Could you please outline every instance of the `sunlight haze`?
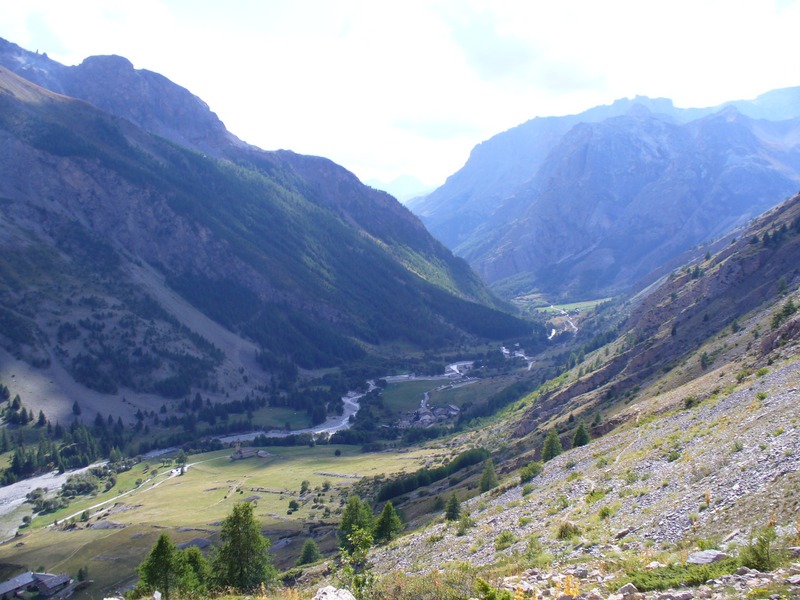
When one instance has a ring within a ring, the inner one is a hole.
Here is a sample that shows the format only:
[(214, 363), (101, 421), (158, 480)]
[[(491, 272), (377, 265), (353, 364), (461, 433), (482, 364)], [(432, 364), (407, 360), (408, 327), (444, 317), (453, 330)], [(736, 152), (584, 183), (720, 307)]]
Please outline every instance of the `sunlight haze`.
[(750, 99), (772, 89), (799, 84), (800, 66), (793, 43), (800, 25), (800, 7), (795, 2), (741, 1), (490, 2), (414, 1), (399, 3), (351, 0), (279, 2), (235, 0), (228, 2), (157, 0), (60, 2), (31, 0), (0, 5), (0, 36), (29, 50), (42, 52), (70, 66), (93, 54), (118, 54), (126, 57), (138, 68), (159, 72), (202, 98), (236, 136), (267, 150), (282, 148), (331, 158), (366, 180), (389, 181), (405, 174), (415, 177), (426, 185), (437, 185), (463, 165), (475, 144), (534, 117), (569, 114), (636, 95), (672, 98), (677, 106), (709, 106), (736, 99)]

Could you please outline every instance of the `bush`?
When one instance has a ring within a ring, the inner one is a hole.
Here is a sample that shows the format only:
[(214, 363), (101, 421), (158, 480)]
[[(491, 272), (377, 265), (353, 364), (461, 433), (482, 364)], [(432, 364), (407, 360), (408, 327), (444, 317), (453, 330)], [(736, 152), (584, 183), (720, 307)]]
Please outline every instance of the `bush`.
[(531, 480), (542, 472), (543, 468), (543, 463), (538, 461), (534, 461), (527, 464), (521, 468), (520, 472), (520, 476), (521, 484), (524, 484)]
[(590, 505), (600, 500), (605, 497), (609, 490), (602, 488), (594, 488), (588, 492), (586, 498), (586, 502)]
[(752, 537), (749, 545), (743, 547), (740, 551), (739, 556), (739, 560), (742, 565), (746, 567), (764, 572), (771, 571), (775, 568), (778, 557), (772, 547), (773, 542), (776, 540), (777, 535), (774, 527), (767, 526), (756, 535), (754, 539)]
[(475, 525), (474, 521), (467, 512), (463, 512), (460, 516), (458, 526), (456, 531), (456, 535), (461, 536), (466, 535), (468, 529)]
[(568, 521), (564, 521), (559, 527), (557, 531), (556, 537), (560, 540), (567, 540), (577, 536), (581, 534), (581, 531), (578, 525), (572, 522)]
[(641, 592), (657, 590), (663, 590), (685, 586), (697, 586), (702, 585), (707, 581), (728, 574), (734, 573), (739, 566), (735, 559), (728, 559), (708, 565), (671, 565), (646, 571), (638, 569), (630, 572), (613, 585), (618, 586), (631, 582)]
[(495, 540), (494, 546), (496, 551), (501, 551), (509, 547), (517, 541), (516, 537), (511, 531), (504, 530), (499, 534)]

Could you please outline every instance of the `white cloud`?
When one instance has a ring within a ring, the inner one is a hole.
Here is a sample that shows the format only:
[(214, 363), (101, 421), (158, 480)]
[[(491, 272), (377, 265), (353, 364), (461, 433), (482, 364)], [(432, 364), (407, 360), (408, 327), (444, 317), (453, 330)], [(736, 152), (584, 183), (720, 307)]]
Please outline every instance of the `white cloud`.
[(233, 0), (224, 4), (210, 0), (76, 0), (70, 3), (53, 0), (0, 3), (0, 35), (29, 49), (43, 51), (70, 65), (92, 54), (121, 54), (137, 66), (160, 72), (203, 98), (235, 134), (256, 145), (328, 156), (366, 178), (388, 180), (407, 172), (429, 183), (439, 182), (461, 166), (476, 143), (537, 115), (568, 114), (634, 94), (671, 97), (680, 106), (712, 105), (733, 98), (749, 98), (770, 89), (800, 84), (800, 63), (793, 45), (800, 21), (798, 2), (754, 0), (721, 0), (520, 2), (516, 0), (408, 0), (402, 3), (361, 0)]

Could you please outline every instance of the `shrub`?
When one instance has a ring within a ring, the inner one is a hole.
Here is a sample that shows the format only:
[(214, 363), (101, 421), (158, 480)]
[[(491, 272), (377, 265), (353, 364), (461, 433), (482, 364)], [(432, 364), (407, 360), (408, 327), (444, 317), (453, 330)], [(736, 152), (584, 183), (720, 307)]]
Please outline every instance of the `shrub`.
[(632, 583), (641, 592), (660, 590), (685, 586), (700, 586), (710, 579), (735, 572), (739, 565), (735, 559), (727, 559), (722, 561), (708, 565), (693, 565), (689, 564), (681, 565), (676, 564), (647, 571), (640, 569), (630, 570), (626, 576), (615, 582), (614, 586)]
[(520, 479), (522, 484), (526, 483), (541, 473), (543, 469), (543, 463), (539, 461), (535, 461), (529, 463), (522, 467), (520, 471)]
[(607, 494), (609, 490), (602, 488), (596, 488), (591, 490), (587, 493), (586, 500), (587, 504), (591, 505), (596, 502), (603, 498)]
[(567, 540), (577, 536), (581, 534), (581, 531), (577, 524), (569, 521), (565, 521), (560, 524), (556, 535), (557, 539), (562, 540)]
[(764, 572), (773, 570), (776, 565), (777, 556), (772, 547), (773, 542), (777, 539), (777, 535), (774, 527), (768, 526), (763, 529), (754, 537), (751, 534), (751, 540), (749, 544), (741, 549), (739, 555), (739, 560), (742, 565), (746, 567)]
[(509, 547), (517, 541), (516, 537), (511, 531), (504, 530), (499, 534), (495, 540), (494, 546), (496, 551), (501, 551)]
[(539, 568), (541, 569), (549, 567), (554, 559), (554, 557), (545, 551), (538, 537), (531, 537), (528, 541), (523, 557), (526, 561), (529, 568)]
[(463, 512), (460, 517), (456, 531), (456, 535), (461, 536), (466, 535), (468, 529), (474, 526), (475, 523), (467, 512)]

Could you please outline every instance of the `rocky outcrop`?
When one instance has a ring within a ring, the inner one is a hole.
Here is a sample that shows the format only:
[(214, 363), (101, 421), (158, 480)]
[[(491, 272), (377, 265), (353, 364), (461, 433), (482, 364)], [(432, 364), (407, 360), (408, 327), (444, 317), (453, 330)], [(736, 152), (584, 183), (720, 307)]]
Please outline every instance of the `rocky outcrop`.
[(355, 598), (349, 590), (345, 589), (338, 589), (331, 586), (326, 586), (326, 587), (319, 589), (312, 599), (315, 600), (355, 600)]

